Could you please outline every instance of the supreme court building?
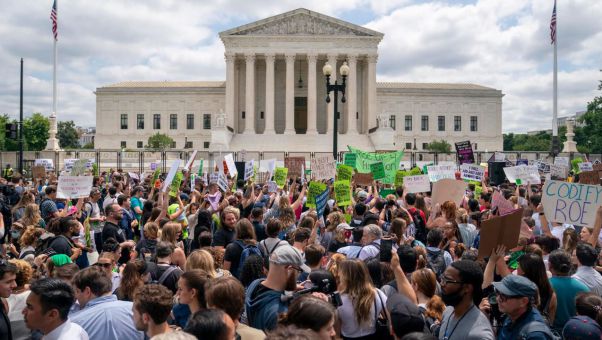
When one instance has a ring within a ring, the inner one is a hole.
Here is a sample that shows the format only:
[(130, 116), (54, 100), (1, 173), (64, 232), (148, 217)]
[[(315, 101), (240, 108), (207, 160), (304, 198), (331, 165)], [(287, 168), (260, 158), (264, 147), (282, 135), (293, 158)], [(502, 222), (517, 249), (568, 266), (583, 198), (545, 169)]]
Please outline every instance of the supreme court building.
[(347, 79), (346, 102), (338, 105), (339, 150), (344, 150), (348, 144), (369, 151), (377, 150), (414, 149), (420, 151), (433, 140), (445, 140), (452, 144), (457, 141), (470, 140), (476, 150), (502, 150), (502, 91), (474, 84), (413, 83), (382, 83), (377, 81), (378, 45), (384, 37), (381, 33), (305, 9), (298, 9), (222, 32), (220, 37), (225, 47), (226, 81), (128, 81), (96, 88), (96, 148), (116, 148), (137, 149), (147, 144), (148, 137), (158, 132), (167, 134), (175, 140), (173, 148), (188, 148), (209, 151), (277, 151), (332, 152), (334, 105), (326, 103), (326, 83), (322, 68), (326, 62), (334, 67), (330, 82), (340, 81), (339, 68), (346, 61), (350, 69)]

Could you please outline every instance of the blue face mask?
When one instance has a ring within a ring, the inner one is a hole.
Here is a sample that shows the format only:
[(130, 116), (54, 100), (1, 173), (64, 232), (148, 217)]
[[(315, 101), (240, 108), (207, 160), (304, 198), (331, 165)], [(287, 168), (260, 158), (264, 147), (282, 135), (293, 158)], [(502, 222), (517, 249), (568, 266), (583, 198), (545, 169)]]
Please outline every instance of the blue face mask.
[(15, 240), (19, 239), (20, 235), (20, 231), (16, 230), (11, 230), (11, 237), (14, 241)]

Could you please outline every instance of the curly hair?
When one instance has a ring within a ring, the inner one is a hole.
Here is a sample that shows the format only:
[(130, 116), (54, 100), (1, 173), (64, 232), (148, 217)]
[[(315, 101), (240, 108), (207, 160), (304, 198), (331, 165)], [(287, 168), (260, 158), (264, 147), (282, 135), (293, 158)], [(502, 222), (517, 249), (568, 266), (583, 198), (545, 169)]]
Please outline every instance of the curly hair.
[(19, 240), (19, 244), (20, 244), (22, 248), (29, 246), (35, 246), (35, 245), (37, 241), (45, 232), (46, 231), (42, 228), (37, 228), (33, 226), (29, 225), (31, 226), (27, 226), (25, 230)]
[(31, 279), (33, 275), (33, 269), (28, 261), (22, 260), (13, 259), (9, 261), (17, 267), (15, 282), (16, 280), (17, 287), (22, 287), (29, 283), (30, 283)]

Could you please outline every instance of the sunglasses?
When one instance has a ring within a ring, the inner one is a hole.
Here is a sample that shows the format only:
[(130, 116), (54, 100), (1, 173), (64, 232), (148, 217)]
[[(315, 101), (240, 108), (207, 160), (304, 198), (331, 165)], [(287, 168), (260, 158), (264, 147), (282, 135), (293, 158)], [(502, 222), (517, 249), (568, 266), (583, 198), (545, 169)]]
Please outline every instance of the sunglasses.
[(98, 262), (93, 265), (95, 266), (101, 267), (105, 268), (108, 268), (112, 266), (112, 264), (110, 263), (98, 263)]

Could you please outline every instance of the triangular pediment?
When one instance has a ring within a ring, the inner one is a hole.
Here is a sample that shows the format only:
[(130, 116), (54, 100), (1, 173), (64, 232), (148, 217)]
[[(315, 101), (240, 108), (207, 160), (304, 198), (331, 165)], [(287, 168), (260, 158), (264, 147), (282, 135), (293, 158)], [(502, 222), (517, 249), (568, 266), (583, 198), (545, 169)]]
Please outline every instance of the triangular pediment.
[(318, 35), (341, 36), (376, 37), (382, 38), (383, 34), (372, 30), (306, 9), (301, 8), (295, 10), (237, 27), (220, 33), (220, 37), (231, 36), (263, 36), (286, 35)]

